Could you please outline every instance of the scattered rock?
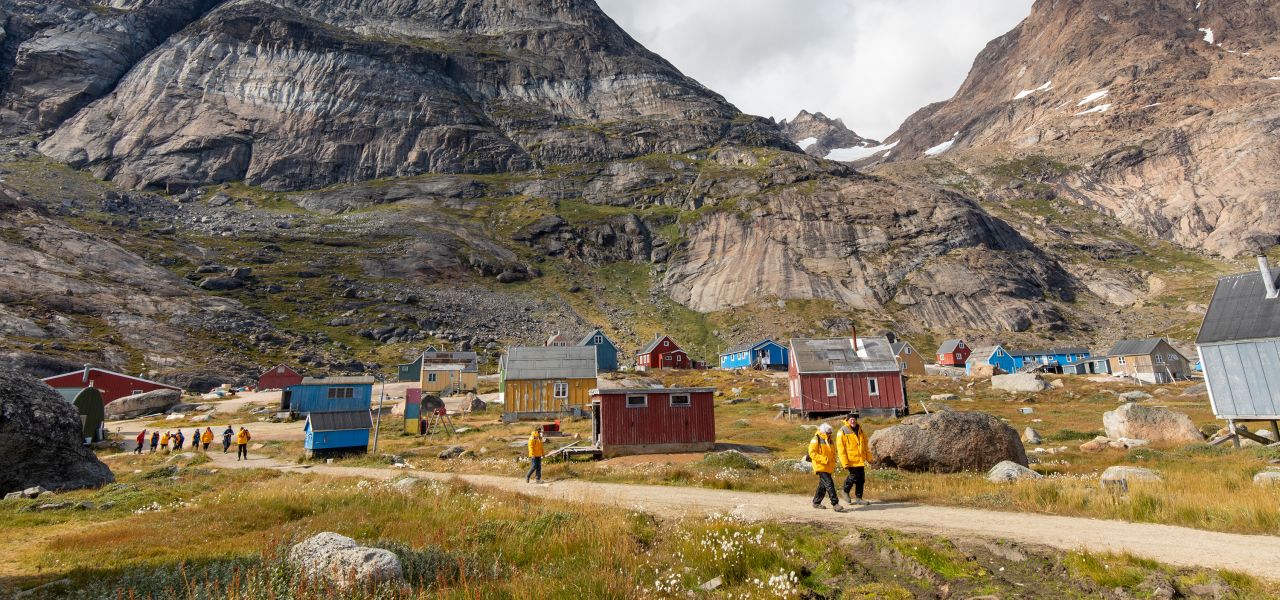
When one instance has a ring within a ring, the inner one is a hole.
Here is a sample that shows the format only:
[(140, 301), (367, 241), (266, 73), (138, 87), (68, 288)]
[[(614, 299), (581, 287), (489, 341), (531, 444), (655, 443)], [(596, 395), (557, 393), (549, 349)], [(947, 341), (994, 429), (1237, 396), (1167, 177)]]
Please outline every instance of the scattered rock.
[(212, 415), (201, 415), (190, 418), (190, 422), (194, 423), (207, 422), (212, 420)]
[(1207, 385), (1204, 383), (1197, 383), (1186, 388), (1181, 394), (1181, 396), (1198, 396), (1207, 394)]
[(360, 546), (353, 539), (331, 532), (323, 532), (293, 546), (288, 555), (289, 562), (295, 566), (308, 578), (325, 580), (345, 589), (355, 586), (361, 587), (376, 583), (400, 583), (404, 581), (403, 569), (398, 557), (389, 550)]
[(1140, 467), (1118, 465), (1109, 467), (1102, 473), (1100, 480), (1104, 484), (1108, 482), (1123, 481), (1127, 484), (1135, 482), (1159, 482), (1163, 481), (1159, 474), (1152, 470)]
[(460, 446), (453, 446), (439, 453), (437, 458), (444, 459), (452, 459), (460, 457), (466, 450)]
[(1110, 439), (1105, 436), (1098, 436), (1093, 439), (1080, 445), (1079, 448), (1082, 452), (1089, 453), (1095, 453), (1110, 448)]
[(803, 473), (810, 474), (813, 472), (811, 463), (803, 460), (785, 459), (774, 463), (773, 467), (774, 471)]
[(478, 412), (483, 412), (487, 411), (488, 407), (487, 403), (480, 399), (475, 393), (472, 392), (467, 394), (466, 405), (466, 411), (475, 413)]
[(23, 497), (31, 499), (37, 498), (43, 495), (50, 493), (48, 490), (40, 486), (33, 486), (20, 491)]
[(25, 497), (21, 491), (16, 491), (14, 492), (10, 492), (5, 494), (3, 498), (4, 501), (22, 499)]
[(1023, 433), (1023, 438), (1026, 443), (1038, 445), (1043, 442), (1041, 435), (1033, 427), (1026, 427)]
[(1118, 395), (1119, 400), (1126, 402), (1135, 402), (1152, 398), (1152, 394), (1137, 390), (1125, 392)]
[(1146, 440), (1153, 443), (1195, 443), (1204, 441), (1204, 437), (1187, 415), (1164, 408), (1143, 406), (1131, 402), (1103, 414), (1103, 423), (1107, 436), (1112, 439), (1131, 438)]
[(992, 377), (991, 382), (993, 389), (1017, 393), (1033, 393), (1045, 390), (1047, 385), (1038, 373), (1017, 373), (1016, 374), (996, 375)]
[(1280, 485), (1280, 470), (1267, 470), (1257, 473), (1253, 478), (1253, 483), (1256, 485), (1263, 486)]
[(228, 291), (241, 288), (246, 285), (246, 281), (232, 277), (210, 277), (203, 280), (198, 284), (200, 288), (211, 291)]
[(984, 413), (946, 411), (907, 417), (900, 424), (877, 431), (870, 437), (870, 449), (880, 465), (912, 471), (924, 471), (945, 473), (964, 471), (987, 471), (997, 463), (1007, 460), (1026, 467), (1028, 462), (1024, 447), (1016, 431), (995, 417)]
[(57, 490), (96, 487), (115, 480), (112, 472), (91, 450), (83, 446), (81, 419), (74, 406), (47, 385), (4, 368), (0, 373), (0, 492), (38, 487)]
[(930, 396), (930, 401), (953, 401), (957, 398), (955, 394), (945, 393), (943, 394), (937, 394)]
[(1006, 483), (1024, 479), (1040, 479), (1042, 475), (1025, 466), (1007, 460), (1002, 461), (991, 468), (987, 475), (988, 481), (995, 483)]
[(749, 399), (740, 397), (729, 399), (722, 402), (722, 405), (735, 405), (744, 403), (749, 402)]
[(708, 581), (703, 583), (700, 587), (701, 590), (710, 592), (717, 589), (723, 585), (723, 579), (718, 576)]
[(1051, 388), (1060, 389), (1065, 387), (1065, 383), (1063, 379), (1053, 379), (1049, 384)]

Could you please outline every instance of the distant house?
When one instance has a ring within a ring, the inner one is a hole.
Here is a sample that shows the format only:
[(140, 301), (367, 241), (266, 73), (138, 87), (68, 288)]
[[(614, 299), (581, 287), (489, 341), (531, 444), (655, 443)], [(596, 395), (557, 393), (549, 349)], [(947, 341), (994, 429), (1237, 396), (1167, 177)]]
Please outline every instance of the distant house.
[(713, 449), (715, 442), (714, 388), (616, 388), (618, 389), (591, 389), (592, 439), (605, 457), (633, 454), (692, 452), (705, 452)]
[(865, 413), (890, 415), (905, 414), (907, 408), (905, 390), (900, 368), (886, 337), (868, 337), (862, 338), (811, 339), (792, 339), (790, 343), (791, 364), (789, 371), (791, 409), (804, 415), (845, 413), (855, 409)]
[(739, 369), (754, 368), (778, 370), (784, 370), (788, 368), (789, 351), (786, 347), (770, 339), (766, 339), (758, 341), (744, 343), (731, 347), (719, 355), (719, 368), (724, 369)]
[(585, 414), (590, 402), (590, 390), (596, 387), (596, 348), (581, 346), (565, 347), (513, 347), (502, 357), (500, 367), (499, 395), (504, 405), (503, 420), (550, 418), (567, 413)]
[(1188, 359), (1175, 349), (1163, 338), (1120, 340), (1108, 353), (1109, 368), (1112, 375), (1130, 377), (1146, 383), (1166, 383), (1187, 378), (1191, 370)]
[(1016, 371), (1015, 360), (1000, 344), (989, 346), (982, 346), (974, 349), (965, 365), (965, 372), (966, 376), (989, 377), (998, 374), (1006, 374)]
[(472, 351), (446, 352), (429, 349), (420, 356), (421, 365), (419, 375), (420, 388), (423, 394), (450, 395), (477, 390), (478, 382), (478, 354)]
[(354, 377), (304, 378), (301, 383), (292, 386), (282, 391), (280, 410), (299, 415), (306, 415), (315, 412), (339, 412), (363, 410), (367, 412), (371, 408), (373, 384), (377, 381), (371, 376), (355, 376)]
[(1040, 370), (1048, 372), (1061, 373), (1064, 365), (1088, 358), (1092, 355), (1088, 348), (1073, 347), (1058, 347), (1042, 349), (1022, 350), (1008, 350), (1014, 362), (1014, 370), (1009, 373), (1036, 367)]
[[(416, 356), (414, 361), (397, 365), (397, 382), (417, 381), (420, 379), (423, 353)], [(425, 352), (435, 352), (435, 347), (429, 347)]]
[(567, 347), (573, 345), (570, 339), (559, 332), (556, 332), (549, 337), (543, 345), (547, 347)]
[(912, 375), (926, 375), (925, 363), (924, 360), (908, 341), (902, 340), (898, 341), (890, 341), (890, 347), (899, 365), (899, 369), (903, 374)]
[(323, 412), (312, 412), (308, 414), (304, 427), (305, 437), (304, 447), (308, 455), (335, 453), (367, 452), (369, 444), (372, 421), (370, 410)]
[(636, 369), (642, 371), (653, 369), (689, 369), (694, 367), (687, 353), (680, 348), (670, 337), (658, 333), (653, 340), (636, 354)]
[(971, 354), (971, 350), (963, 340), (957, 339), (950, 339), (943, 342), (938, 349), (936, 353), (936, 363), (943, 366), (962, 367)]
[(83, 369), (41, 379), (42, 381), (57, 391), (70, 403), (84, 388), (93, 387), (99, 391), (104, 405), (121, 398), (132, 395), (164, 389), (182, 391), (178, 387), (99, 368), (86, 364)]
[(1280, 293), (1277, 289), (1276, 278), (1264, 256), (1259, 256), (1258, 271), (1221, 278), (1217, 284), (1196, 341), (1204, 372), (1211, 404), (1217, 417), (1230, 420), (1280, 420)]
[(597, 371), (602, 372), (612, 372), (618, 370), (618, 348), (601, 329), (594, 329), (582, 338), (577, 344), (578, 346), (591, 347), (595, 348), (597, 359)]
[(303, 376), (292, 368), (284, 364), (280, 364), (261, 374), (258, 379), (257, 389), (261, 390), (284, 389), (302, 382)]
[(1109, 359), (1105, 356), (1101, 357), (1092, 357), (1080, 359), (1062, 365), (1062, 371), (1064, 374), (1077, 375), (1102, 375), (1110, 373)]

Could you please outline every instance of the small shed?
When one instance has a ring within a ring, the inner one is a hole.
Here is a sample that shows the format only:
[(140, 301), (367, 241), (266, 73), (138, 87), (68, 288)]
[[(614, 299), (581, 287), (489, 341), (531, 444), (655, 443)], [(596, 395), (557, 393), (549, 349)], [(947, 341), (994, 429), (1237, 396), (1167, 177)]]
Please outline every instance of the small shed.
[(372, 389), (376, 380), (369, 376), (353, 376), (355, 377), (304, 378), (302, 382), (282, 391), (280, 410), (300, 415), (304, 415), (315, 412), (356, 411), (370, 409), (372, 398)]
[(757, 369), (786, 370), (789, 363), (789, 352), (786, 347), (770, 339), (758, 340), (760, 341), (748, 342), (731, 347), (719, 354), (719, 365), (721, 369)]
[(397, 382), (419, 381), (423, 360), (423, 355), (419, 354), (414, 361), (397, 365)]
[(972, 351), (970, 347), (961, 339), (948, 339), (941, 344), (936, 353), (936, 363), (943, 366), (962, 367), (964, 366)]
[(636, 354), (636, 369), (642, 371), (653, 369), (689, 369), (694, 368), (693, 363), (686, 352), (680, 348), (676, 342), (668, 336), (659, 334)]
[(839, 414), (855, 410), (868, 414), (901, 415), (907, 412), (905, 384), (888, 339), (883, 337), (808, 339), (791, 339), (791, 366), (789, 372), (790, 394), (790, 409), (803, 415)]
[(593, 347), (596, 351), (597, 371), (602, 372), (612, 372), (618, 370), (618, 348), (601, 329), (597, 328), (590, 332), (579, 341), (577, 345)]
[[(477, 390), (478, 382), (478, 354), (473, 351), (446, 352), (429, 349), (422, 354), (419, 375), (420, 386), (424, 393), (439, 394), (451, 394)], [(446, 373), (451, 373), (452, 377), (442, 377)], [(439, 365), (449, 365), (441, 370)], [(455, 365), (463, 365), (459, 371)]]
[(96, 388), (100, 392), (104, 405), (124, 397), (162, 389), (182, 390), (178, 387), (99, 368), (86, 364), (83, 369), (41, 379), (42, 381), (60, 393), (67, 401), (72, 401), (84, 389), (90, 387)]
[(305, 435), (305, 448), (308, 454), (367, 452), (372, 424), (371, 412), (367, 410), (313, 412), (309, 413), (304, 427)]
[(591, 389), (592, 439), (604, 457), (637, 454), (692, 452), (705, 452), (713, 449), (715, 442), (714, 388), (641, 388)]
[(1258, 256), (1258, 270), (1219, 279), (1196, 341), (1214, 414), (1232, 425), (1237, 421), (1280, 419), (1280, 296), (1276, 277), (1265, 256)]
[(302, 382), (303, 376), (295, 370), (287, 365), (280, 364), (262, 373), (258, 379), (257, 390), (269, 390), (278, 389), (282, 390)]

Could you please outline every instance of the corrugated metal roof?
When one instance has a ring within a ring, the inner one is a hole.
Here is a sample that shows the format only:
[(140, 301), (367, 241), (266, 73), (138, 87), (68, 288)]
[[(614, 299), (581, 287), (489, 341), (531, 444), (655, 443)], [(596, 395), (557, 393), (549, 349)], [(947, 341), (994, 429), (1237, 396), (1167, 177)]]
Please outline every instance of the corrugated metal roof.
[(568, 347), (514, 347), (509, 349), (504, 359), (505, 380), (579, 379), (596, 377), (596, 352), (594, 347), (572, 346)]
[(309, 377), (304, 377), (302, 381), (301, 385), (348, 385), (371, 384), (376, 383), (376, 379), (371, 376), (345, 376), (343, 377), (315, 378)]
[[(652, 352), (663, 339), (670, 339), (667, 335), (659, 334), (652, 340), (641, 350), (636, 354), (648, 354)], [(672, 339), (672, 345), (679, 349), (678, 344)]]
[(981, 346), (973, 349), (968, 361), (976, 363), (987, 362), (999, 346), (1000, 345), (995, 345), (991, 346)]
[(761, 346), (772, 343), (777, 343), (772, 340), (767, 338), (758, 341), (741, 343), (731, 347), (720, 353), (720, 356), (728, 355), (753, 350)]
[(1049, 356), (1063, 354), (1082, 354), (1091, 352), (1087, 348), (1075, 347), (1058, 347), (1052, 348), (1021, 350), (1009, 350), (1010, 356)]
[(425, 363), (421, 369), (425, 371), (453, 371), (451, 370), (461, 371), (465, 370), (466, 366), (465, 364), (457, 363)]
[(478, 354), (473, 351), (459, 351), (455, 352), (437, 351), (429, 349), (423, 352), (422, 357), (424, 364), (429, 363), (463, 363), (467, 365), (465, 372), (478, 372)]
[(859, 347), (856, 353), (852, 347), (850, 338), (820, 339), (792, 339), (790, 344), (792, 357), (800, 373), (865, 372), (898, 371), (896, 355), (892, 353), (888, 339), (884, 337), (859, 337), (858, 342)]
[(312, 412), (307, 416), (312, 431), (318, 432), (363, 429), (369, 429), (373, 426), (371, 416), (368, 410), (356, 411)]
[(1267, 299), (1265, 286), (1260, 273), (1255, 271), (1221, 278), (1220, 277), (1196, 341), (1197, 345), (1235, 341), (1280, 338), (1280, 299)]
[(959, 339), (948, 339), (941, 344), (937, 352), (939, 354), (953, 353), (962, 341)]
[(593, 396), (604, 394), (630, 394), (673, 393), (677, 394), (690, 393), (714, 393), (716, 388), (710, 387), (684, 388), (645, 387), (643, 388), (616, 388), (590, 389), (589, 394)]
[(1108, 353), (1108, 356), (1120, 356), (1147, 355), (1152, 353), (1163, 339), (1161, 338), (1150, 338), (1148, 339), (1128, 339), (1118, 341), (1111, 349)]

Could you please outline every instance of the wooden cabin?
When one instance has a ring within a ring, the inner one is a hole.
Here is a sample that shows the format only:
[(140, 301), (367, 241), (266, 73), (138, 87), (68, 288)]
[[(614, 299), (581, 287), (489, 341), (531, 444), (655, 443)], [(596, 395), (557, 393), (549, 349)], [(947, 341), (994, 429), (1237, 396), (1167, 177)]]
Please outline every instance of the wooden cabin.
[(714, 449), (715, 439), (714, 388), (616, 388), (618, 389), (591, 389), (592, 441), (604, 457), (639, 454), (706, 452)]
[(959, 367), (964, 367), (967, 360), (971, 353), (971, 349), (962, 339), (950, 339), (944, 341), (937, 350), (936, 355), (936, 364), (944, 366)]
[(617, 347), (602, 330), (597, 328), (591, 331), (578, 342), (577, 346), (591, 347), (596, 350), (597, 370), (601, 372), (610, 372), (617, 371), (619, 366), (618, 361), (619, 351)]
[(419, 376), (420, 388), (423, 394), (446, 395), (453, 395), (470, 391), (475, 392), (478, 387), (478, 356), (476, 352), (470, 351), (447, 352), (429, 349), (422, 354)]
[(890, 348), (898, 363), (900, 371), (906, 375), (926, 375), (925, 363), (924, 360), (908, 341), (902, 340), (897, 341), (890, 341)]
[(843, 414), (854, 410), (871, 415), (901, 415), (907, 412), (905, 387), (900, 368), (886, 337), (868, 337), (863, 338), (807, 339), (792, 339), (790, 344), (791, 362), (789, 373), (791, 410), (806, 416)]
[(44, 378), (41, 380), (57, 391), (70, 403), (83, 389), (91, 387), (99, 391), (104, 405), (121, 398), (138, 394), (164, 389), (182, 391), (178, 387), (99, 368), (86, 364), (84, 369)]
[(260, 375), (258, 379), (257, 390), (273, 390), (277, 389), (282, 390), (297, 384), (300, 384), (304, 377), (295, 370), (287, 365), (281, 364), (268, 370)]
[(1132, 378), (1141, 382), (1155, 384), (1167, 383), (1188, 378), (1191, 371), (1189, 360), (1162, 338), (1120, 340), (1108, 353), (1108, 366), (1112, 375)]
[(687, 353), (680, 348), (677, 343), (668, 336), (657, 334), (654, 339), (636, 354), (636, 368), (640, 371), (655, 369), (690, 369), (694, 366)]
[(552, 418), (565, 414), (585, 414), (590, 404), (590, 390), (596, 387), (596, 351), (593, 347), (572, 346), (568, 347), (512, 347), (502, 358), (500, 368), (499, 394), (504, 406), (503, 420), (514, 420)]

